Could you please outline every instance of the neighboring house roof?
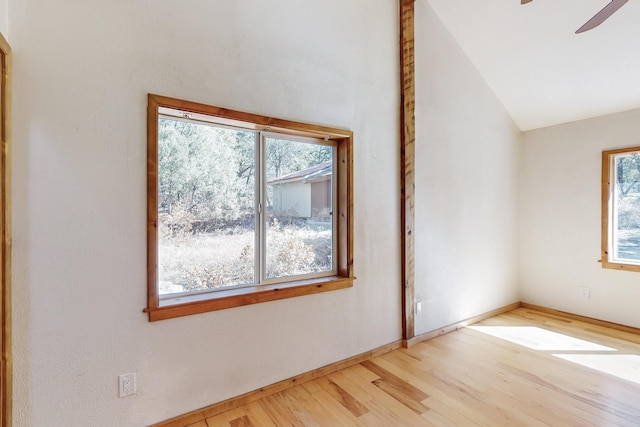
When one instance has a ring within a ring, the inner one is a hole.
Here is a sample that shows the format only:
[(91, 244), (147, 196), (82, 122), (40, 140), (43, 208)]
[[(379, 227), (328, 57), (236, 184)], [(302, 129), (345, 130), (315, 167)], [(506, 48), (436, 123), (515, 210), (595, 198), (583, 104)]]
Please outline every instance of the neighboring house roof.
[(285, 183), (303, 180), (306, 182), (310, 182), (317, 181), (324, 177), (329, 176), (332, 172), (333, 161), (326, 161), (328, 162), (321, 163), (312, 167), (297, 171), (267, 180), (268, 184), (283, 184)]

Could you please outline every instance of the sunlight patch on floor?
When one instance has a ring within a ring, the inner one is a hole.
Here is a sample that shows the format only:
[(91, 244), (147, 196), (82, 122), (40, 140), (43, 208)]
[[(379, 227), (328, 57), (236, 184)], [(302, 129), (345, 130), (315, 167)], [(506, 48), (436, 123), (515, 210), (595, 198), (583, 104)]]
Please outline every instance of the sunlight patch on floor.
[(636, 355), (610, 354), (554, 354), (554, 356), (610, 375), (640, 384), (640, 356)]
[(545, 351), (609, 351), (614, 352), (618, 350), (562, 334), (536, 327), (526, 326), (469, 326), (468, 328), (520, 345), (536, 350)]

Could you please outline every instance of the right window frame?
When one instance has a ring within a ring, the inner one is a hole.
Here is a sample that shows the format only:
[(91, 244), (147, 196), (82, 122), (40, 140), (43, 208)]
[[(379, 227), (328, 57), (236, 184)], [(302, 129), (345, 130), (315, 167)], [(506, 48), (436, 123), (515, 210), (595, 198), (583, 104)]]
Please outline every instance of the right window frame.
[(602, 151), (602, 231), (601, 260), (603, 268), (640, 272), (640, 245), (634, 251), (634, 246), (629, 242), (635, 239), (640, 240), (640, 209), (635, 208), (640, 206), (640, 146)]

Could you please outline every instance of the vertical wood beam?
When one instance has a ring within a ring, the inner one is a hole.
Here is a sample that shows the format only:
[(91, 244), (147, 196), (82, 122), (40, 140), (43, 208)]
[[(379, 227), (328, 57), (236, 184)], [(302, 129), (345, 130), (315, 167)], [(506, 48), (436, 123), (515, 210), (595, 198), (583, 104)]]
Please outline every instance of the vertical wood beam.
[(408, 340), (415, 337), (415, 265), (414, 261), (415, 253), (415, 235), (414, 231), (415, 219), (415, 60), (415, 37), (414, 33), (415, 11), (415, 0), (400, 0), (400, 59), (401, 83), (401, 183), (402, 268), (403, 340)]
[(0, 292), (0, 317), (2, 325), (0, 370), (0, 427), (7, 427), (12, 425), (11, 413), (12, 401), (12, 364), (11, 341), (11, 288), (10, 284), (11, 270), (11, 247), (10, 190), (11, 186), (10, 151), (10, 75), (11, 64), (10, 49), (4, 37), (0, 33), (0, 188)]

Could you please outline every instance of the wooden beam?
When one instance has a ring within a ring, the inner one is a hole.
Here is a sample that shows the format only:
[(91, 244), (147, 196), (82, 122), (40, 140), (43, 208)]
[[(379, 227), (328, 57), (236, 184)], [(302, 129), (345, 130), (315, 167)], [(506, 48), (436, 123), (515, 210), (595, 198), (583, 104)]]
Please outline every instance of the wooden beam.
[(0, 315), (2, 326), (0, 373), (0, 427), (12, 426), (11, 410), (12, 406), (12, 363), (11, 340), (11, 242), (11, 220), (10, 216), (11, 206), (10, 190), (11, 186), (10, 151), (11, 146), (10, 125), (10, 108), (11, 102), (10, 79), (11, 61), (10, 48), (4, 37), (0, 33), (0, 240), (0, 282), (1, 286), (0, 295)]
[(414, 6), (415, 0), (400, 0), (400, 58), (401, 80), (401, 213), (402, 239), (402, 266), (403, 340), (409, 340), (415, 336), (415, 306), (414, 302), (415, 290), (415, 264), (414, 260), (415, 236), (414, 230), (415, 218), (415, 73), (414, 50), (414, 23), (415, 17)]

